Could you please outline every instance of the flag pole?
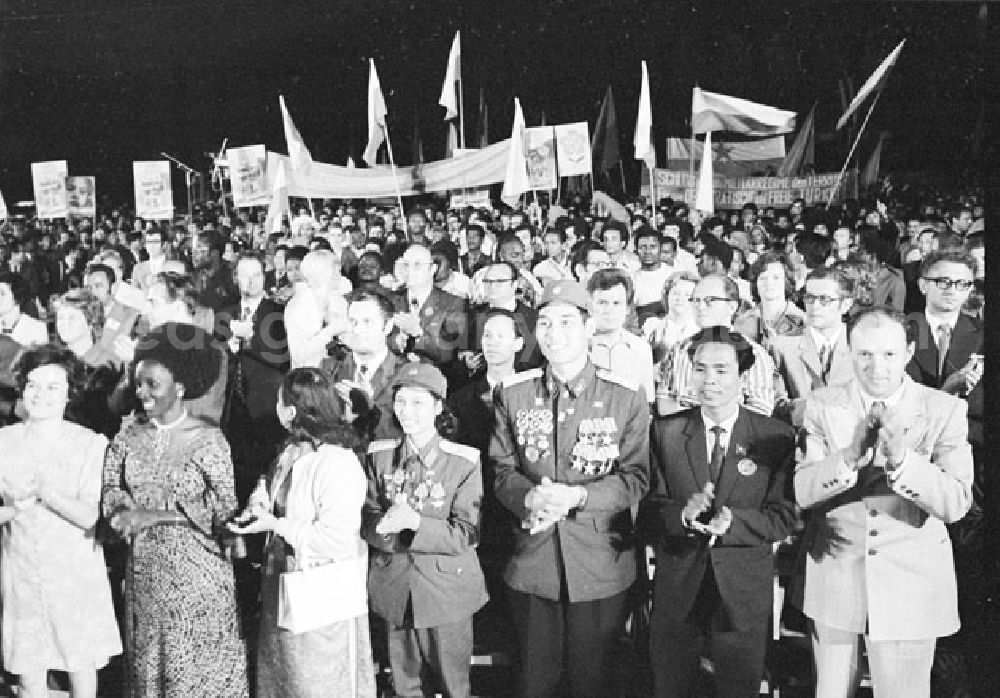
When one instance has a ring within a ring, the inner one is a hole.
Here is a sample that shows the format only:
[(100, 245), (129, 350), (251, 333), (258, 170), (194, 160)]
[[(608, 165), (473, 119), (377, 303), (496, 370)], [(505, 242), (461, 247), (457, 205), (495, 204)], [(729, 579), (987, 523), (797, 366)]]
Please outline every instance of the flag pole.
[(881, 95), (882, 90), (879, 90), (876, 95), (861, 126), (850, 150), (846, 160), (831, 191), (830, 196), (827, 202), (827, 208), (828, 210), (839, 190), (842, 179), (846, 171), (863, 134), (867, 124)]
[(460, 147), (464, 150), (466, 147), (464, 120), (465, 113), (464, 106), (464, 90), (461, 75), (457, 81), (459, 102), (460, 139), (459, 137)]
[(623, 195), (627, 194), (623, 162), (620, 158), (619, 164), (622, 188)]
[(392, 174), (397, 196), (398, 203), (400, 208), (400, 215), (405, 217), (405, 210), (403, 206), (402, 198), (397, 176), (396, 167), (394, 161), (393, 153), (389, 136), (387, 124), (382, 126), (382, 127), (385, 138), (389, 159), (392, 170)]

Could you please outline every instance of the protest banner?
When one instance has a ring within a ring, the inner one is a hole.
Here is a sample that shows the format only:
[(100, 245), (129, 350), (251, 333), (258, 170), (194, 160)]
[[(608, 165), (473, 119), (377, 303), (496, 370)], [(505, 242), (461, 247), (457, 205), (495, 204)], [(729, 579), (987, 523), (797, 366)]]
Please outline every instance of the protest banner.
[(525, 141), (528, 172), (529, 189), (536, 190), (549, 190), (557, 188), (557, 179), (554, 130), (552, 126), (525, 128)]
[[(838, 173), (824, 173), (802, 177), (747, 177), (737, 178), (718, 176), (713, 177), (713, 197), (715, 209), (738, 209), (747, 203), (753, 203), (760, 207), (770, 206), (781, 207), (790, 206), (793, 200), (800, 197), (804, 199), (807, 205), (826, 202), (832, 195), (835, 200), (855, 195), (857, 171), (852, 169), (841, 183), (837, 192), (832, 191), (837, 185)], [(676, 202), (683, 201), (690, 206), (695, 205), (698, 180), (697, 175), (657, 168), (654, 172), (657, 197), (671, 197)], [(648, 185), (644, 194), (648, 195)]]
[(461, 209), (468, 207), (492, 209), (489, 187), (477, 190), (469, 191), (461, 193), (455, 193), (450, 196), (449, 205), (449, 209)]
[(265, 171), (267, 158), (264, 144), (251, 146), (228, 148), (227, 155), (233, 200), (235, 208), (242, 208), (267, 205), (271, 197), (267, 187)]
[(169, 161), (134, 161), (133, 166), (136, 215), (141, 218), (149, 220), (170, 220), (173, 216), (173, 204), (169, 165)]
[(37, 216), (42, 219), (66, 218), (68, 212), (68, 203), (66, 183), (68, 172), (68, 165), (66, 160), (33, 163), (31, 166), (34, 194)]
[(581, 175), (590, 175), (592, 170), (592, 163), (589, 133), (589, 126), (587, 122), (579, 122), (575, 123), (555, 125), (556, 151), (559, 178)]
[(75, 176), (66, 178), (66, 186), (69, 215), (84, 217), (94, 217), (96, 213), (96, 179), (92, 176)]
[[(771, 172), (776, 173), (786, 155), (784, 136), (777, 136), (744, 141), (716, 141), (713, 134), (712, 149), (714, 174), (729, 177), (747, 177)], [(667, 138), (667, 158), (665, 169), (677, 171), (690, 172), (691, 150), (691, 138)], [(704, 145), (702, 141), (695, 140), (693, 157), (695, 161), (702, 161)]]

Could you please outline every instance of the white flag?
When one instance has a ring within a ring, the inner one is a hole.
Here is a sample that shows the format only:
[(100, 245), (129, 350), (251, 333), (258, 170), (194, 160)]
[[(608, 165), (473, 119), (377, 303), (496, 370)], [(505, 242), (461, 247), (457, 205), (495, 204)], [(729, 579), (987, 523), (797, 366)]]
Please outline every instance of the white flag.
[(642, 78), (639, 105), (634, 138), (635, 159), (644, 161), (651, 171), (656, 165), (655, 151), (652, 135), (652, 121), (650, 92), (648, 71), (646, 62), (642, 60)]
[(795, 112), (780, 109), (736, 97), (705, 91), (695, 86), (693, 90), (691, 124), (693, 133), (698, 134), (714, 131), (725, 131), (756, 136), (767, 136), (791, 132), (795, 127)]
[(713, 175), (712, 162), (711, 131), (706, 133), (705, 143), (695, 200), (695, 209), (710, 214), (714, 213)]
[(269, 233), (281, 232), (282, 216), (286, 213), (290, 213), (288, 203), (288, 185), (284, 159), (280, 159), (272, 186), (271, 197), (266, 216), (264, 228)]
[(460, 44), (460, 32), (456, 32), (452, 46), (449, 54), (448, 63), (439, 101), (439, 105), (446, 109), (445, 120), (454, 119), (459, 113), (460, 102), (457, 91), (461, 78), (460, 59), (461, 55)]
[(889, 72), (895, 63), (905, 43), (904, 38), (866, 81), (854, 97), (844, 113), (837, 122), (836, 130), (840, 130), (846, 123), (851, 116), (871, 93), (881, 88), (888, 76)]
[(0, 220), (7, 220), (9, 216), (7, 207), (5, 201), (3, 197), (2, 192), (0, 192)]
[(373, 59), (370, 59), (370, 72), (367, 103), (368, 131), (368, 142), (362, 158), (370, 166), (376, 166), (378, 150), (386, 137), (385, 131), (387, 111)]
[(510, 207), (516, 206), (522, 194), (529, 189), (529, 184), (525, 154), (525, 122), (519, 99), (515, 98), (515, 110), (510, 142), (504, 183), (501, 198)]
[(306, 173), (310, 170), (312, 163), (311, 155), (294, 123), (286, 106), (283, 97), (279, 95), (279, 102), (282, 114), (284, 132), (291, 166), (293, 170)]

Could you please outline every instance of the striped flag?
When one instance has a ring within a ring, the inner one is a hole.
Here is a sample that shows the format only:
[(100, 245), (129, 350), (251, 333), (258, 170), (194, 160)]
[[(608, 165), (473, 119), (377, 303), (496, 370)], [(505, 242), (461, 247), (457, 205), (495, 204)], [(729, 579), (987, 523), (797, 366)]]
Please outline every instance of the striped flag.
[(635, 159), (644, 161), (651, 171), (656, 165), (655, 149), (652, 134), (652, 125), (651, 102), (648, 71), (646, 62), (642, 60), (641, 71), (641, 85), (639, 105), (633, 143), (635, 150)]
[(510, 142), (504, 183), (501, 198), (510, 207), (516, 206), (522, 194), (529, 189), (529, 184), (525, 154), (525, 124), (523, 112), (518, 98), (514, 98), (515, 110)]
[(438, 104), (446, 109), (445, 120), (453, 119), (459, 115), (460, 101), (458, 97), (458, 86), (461, 80), (460, 62), (461, 58), (460, 39), (460, 32), (456, 32), (450, 52), (445, 76)]
[(754, 136), (768, 136), (791, 132), (795, 127), (795, 112), (783, 110), (736, 97), (704, 91), (697, 87), (693, 89), (691, 126), (693, 133), (698, 134), (714, 131), (725, 131)]
[(293, 122), (283, 97), (279, 95), (279, 102), (282, 115), (285, 138), (292, 170), (305, 173), (309, 171), (312, 165), (311, 155)]
[(866, 81), (854, 97), (837, 123), (836, 130), (840, 130), (851, 116), (871, 94), (881, 89), (885, 82), (891, 69), (896, 62), (906, 40), (904, 38)]
[(386, 136), (385, 134), (387, 110), (373, 59), (370, 59), (370, 72), (367, 103), (368, 131), (368, 142), (362, 158), (370, 166), (376, 166), (378, 151)]

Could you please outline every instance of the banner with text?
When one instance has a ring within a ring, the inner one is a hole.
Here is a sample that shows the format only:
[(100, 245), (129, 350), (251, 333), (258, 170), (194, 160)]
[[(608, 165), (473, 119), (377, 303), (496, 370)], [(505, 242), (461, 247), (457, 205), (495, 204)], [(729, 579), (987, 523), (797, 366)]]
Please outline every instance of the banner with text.
[(69, 215), (84, 217), (96, 217), (96, 179), (92, 176), (75, 176), (66, 178), (66, 185), (68, 201), (68, 211)]
[(37, 216), (42, 219), (66, 218), (68, 211), (68, 203), (66, 181), (68, 173), (68, 165), (66, 160), (33, 163), (31, 167), (34, 195)]
[(490, 190), (488, 187), (482, 189), (466, 191), (467, 192), (451, 194), (449, 204), (449, 209), (462, 209), (466, 207), (493, 209), (490, 194)]
[(556, 150), (559, 177), (567, 177), (581, 175), (590, 175), (592, 170), (589, 128), (588, 122), (578, 122), (555, 126)]
[(270, 200), (270, 194), (267, 189), (265, 172), (267, 156), (264, 144), (232, 148), (227, 149), (227, 158), (229, 166), (229, 174), (232, 190), (234, 206), (238, 208), (257, 206), (266, 206)]
[(555, 144), (554, 129), (550, 126), (525, 128), (526, 155), (530, 190), (551, 190), (557, 187)]
[(135, 198), (136, 204), (136, 215), (141, 218), (151, 220), (169, 220), (174, 216), (169, 161), (134, 161), (133, 165)]
[[(717, 176), (713, 178), (714, 204), (717, 209), (738, 209), (748, 202), (760, 206), (772, 206), (781, 207), (790, 206), (793, 200), (800, 197), (810, 204), (828, 202), (839, 173), (823, 173), (804, 177), (729, 177)], [(678, 202), (683, 201), (689, 205), (695, 204), (698, 176), (664, 169), (655, 169), (655, 191), (658, 198), (669, 197)], [(834, 200), (856, 196), (857, 169), (846, 171)], [(643, 194), (648, 196), (648, 184), (645, 184)]]

